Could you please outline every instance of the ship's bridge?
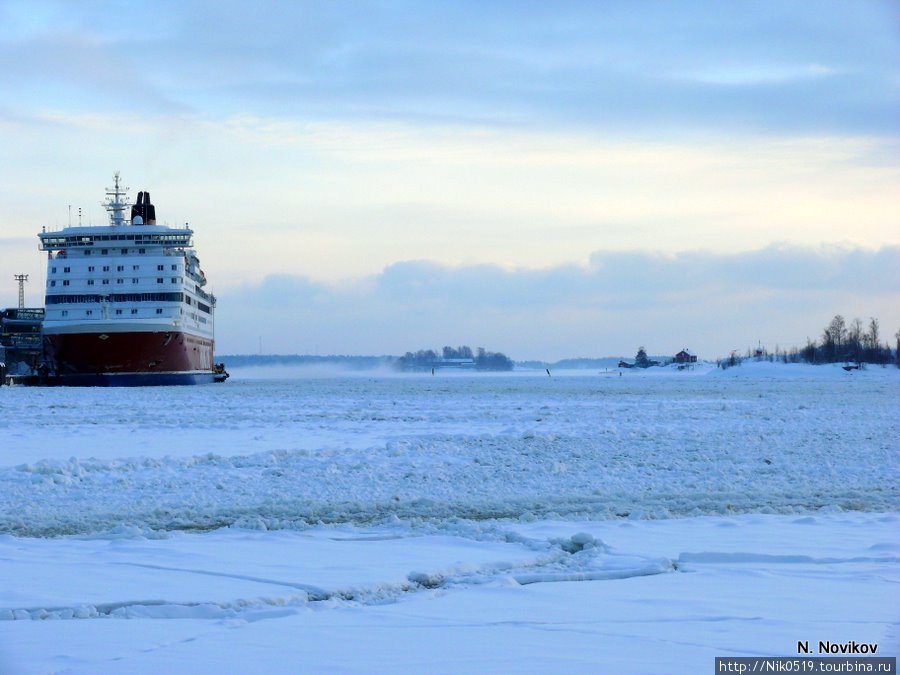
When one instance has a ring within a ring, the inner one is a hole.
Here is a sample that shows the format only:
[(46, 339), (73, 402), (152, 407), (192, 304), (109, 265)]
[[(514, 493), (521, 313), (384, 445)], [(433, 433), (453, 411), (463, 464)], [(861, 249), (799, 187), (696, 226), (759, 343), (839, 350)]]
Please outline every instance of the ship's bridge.
[(171, 228), (164, 226), (140, 225), (127, 225), (123, 226), (85, 227), (72, 227), (57, 231), (39, 233), (41, 251), (58, 251), (71, 248), (133, 246), (154, 246), (188, 248), (193, 246), (192, 237), (193, 231), (189, 228)]

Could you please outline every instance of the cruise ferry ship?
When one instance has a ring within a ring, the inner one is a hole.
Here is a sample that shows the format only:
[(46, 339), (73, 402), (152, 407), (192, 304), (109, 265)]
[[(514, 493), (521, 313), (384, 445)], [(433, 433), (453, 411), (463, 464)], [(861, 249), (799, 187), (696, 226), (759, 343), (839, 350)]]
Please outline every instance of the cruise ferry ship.
[(216, 298), (204, 289), (206, 279), (192, 245), (192, 229), (158, 225), (149, 192), (139, 192), (135, 204), (129, 203), (117, 172), (113, 187), (107, 189), (105, 207), (109, 215), (109, 225), (72, 227), (39, 233), (41, 251), (48, 251), (46, 301), (43, 334), (46, 363), (59, 382), (64, 385), (113, 386), (192, 384), (211, 382), (227, 377), (222, 367), (214, 365), (214, 318)]

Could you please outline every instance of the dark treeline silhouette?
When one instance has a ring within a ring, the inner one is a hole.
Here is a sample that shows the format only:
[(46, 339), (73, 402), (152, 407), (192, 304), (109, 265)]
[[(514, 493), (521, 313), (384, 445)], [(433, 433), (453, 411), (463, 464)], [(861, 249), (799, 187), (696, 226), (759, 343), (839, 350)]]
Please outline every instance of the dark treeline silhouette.
[(492, 352), (486, 351), (480, 347), (475, 357), (476, 369), (482, 370), (503, 371), (508, 371), (512, 370), (514, 364), (512, 360), (504, 354), (500, 352)]
[(483, 347), (474, 352), (469, 346), (461, 346), (456, 348), (444, 346), (440, 355), (432, 349), (408, 352), (396, 361), (396, 366), (402, 370), (424, 370), (449, 367), (458, 368), (469, 368), (486, 371), (508, 371), (513, 369), (513, 361), (503, 353), (486, 351)]
[(446, 345), (442, 350), (442, 355), (443, 359), (475, 359), (471, 348), (467, 346), (462, 346), (455, 348)]
[(662, 360), (651, 359), (647, 354), (646, 349), (642, 346), (638, 348), (633, 364), (629, 363), (623, 359), (618, 362), (618, 367), (627, 369), (636, 368), (646, 369), (655, 366), (663, 366), (671, 364), (675, 359), (663, 357), (658, 357)]
[(843, 316), (838, 314), (825, 327), (819, 340), (807, 338), (806, 346), (783, 350), (776, 346), (775, 351), (771, 352), (761, 347), (754, 350), (748, 349), (745, 357), (733, 353), (729, 358), (720, 360), (717, 365), (724, 368), (739, 364), (743, 358), (755, 358), (756, 360), (779, 361), (786, 363), (806, 363), (815, 364), (842, 363), (886, 365), (894, 362), (900, 368), (900, 330), (895, 334), (896, 346), (894, 350), (888, 342), (882, 342), (879, 320), (873, 316), (866, 325), (859, 318), (847, 323)]
[(661, 361), (654, 360), (649, 358), (644, 347), (641, 345), (636, 353), (634, 367), (643, 368), (649, 368), (649, 367), (661, 365)]

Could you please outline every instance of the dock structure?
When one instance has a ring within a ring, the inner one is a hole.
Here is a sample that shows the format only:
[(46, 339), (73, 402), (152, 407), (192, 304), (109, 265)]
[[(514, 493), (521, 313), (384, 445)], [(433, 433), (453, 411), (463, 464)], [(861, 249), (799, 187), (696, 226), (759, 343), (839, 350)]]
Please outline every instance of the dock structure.
[(0, 384), (32, 383), (46, 376), (46, 370), (41, 329), (44, 316), (44, 308), (32, 308), (18, 307), (0, 310)]

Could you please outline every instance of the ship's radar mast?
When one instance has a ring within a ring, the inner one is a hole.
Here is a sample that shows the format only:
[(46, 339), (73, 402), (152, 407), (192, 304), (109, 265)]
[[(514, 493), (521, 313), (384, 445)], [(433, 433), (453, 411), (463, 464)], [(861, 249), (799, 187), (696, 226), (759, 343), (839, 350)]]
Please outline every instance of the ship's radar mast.
[(110, 224), (113, 226), (120, 226), (124, 225), (126, 221), (123, 214), (130, 205), (126, 200), (126, 195), (128, 188), (120, 187), (120, 174), (117, 170), (114, 176), (114, 187), (106, 189), (107, 200), (104, 204), (104, 207), (110, 215)]

